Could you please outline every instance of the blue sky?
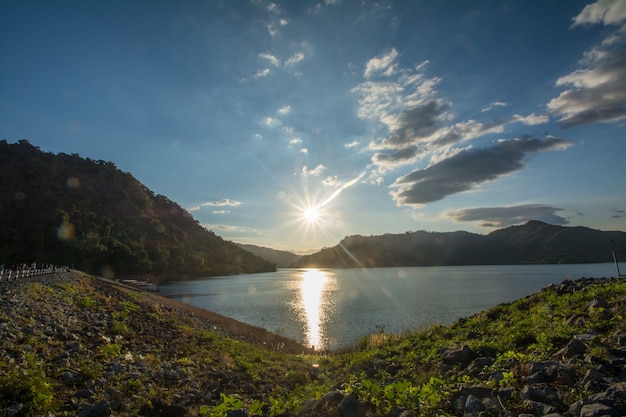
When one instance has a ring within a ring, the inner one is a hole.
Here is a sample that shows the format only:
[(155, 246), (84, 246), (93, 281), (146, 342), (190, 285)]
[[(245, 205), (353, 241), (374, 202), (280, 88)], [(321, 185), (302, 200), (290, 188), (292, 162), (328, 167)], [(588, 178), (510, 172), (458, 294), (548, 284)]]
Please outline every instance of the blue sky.
[[(70, 153), (115, 163), (156, 193), (165, 195), (190, 211), (199, 222), (228, 240), (302, 252), (334, 245), (345, 235), (464, 230), (481, 233), (535, 219), (555, 224), (626, 231), (626, 1), (345, 1), (0, 1), (0, 138), (13, 142), (26, 138), (44, 151)], [(317, 219), (304, 219), (306, 210), (317, 211)]]

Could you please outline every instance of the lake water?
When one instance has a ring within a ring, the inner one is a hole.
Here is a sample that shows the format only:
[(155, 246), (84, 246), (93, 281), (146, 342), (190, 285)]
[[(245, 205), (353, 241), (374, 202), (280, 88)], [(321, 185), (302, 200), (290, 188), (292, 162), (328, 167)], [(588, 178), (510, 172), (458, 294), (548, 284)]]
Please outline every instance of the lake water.
[(422, 329), (435, 323), (448, 324), (505, 302), (510, 302), (567, 279), (616, 276), (615, 264), (610, 263), (600, 264), (552, 265), (428, 267), (355, 269), (284, 269), (269, 273), (207, 278), (161, 285), (159, 290), (165, 296), (260, 327), (318, 349), (334, 350), (352, 345), (362, 337), (382, 330), (393, 333)]

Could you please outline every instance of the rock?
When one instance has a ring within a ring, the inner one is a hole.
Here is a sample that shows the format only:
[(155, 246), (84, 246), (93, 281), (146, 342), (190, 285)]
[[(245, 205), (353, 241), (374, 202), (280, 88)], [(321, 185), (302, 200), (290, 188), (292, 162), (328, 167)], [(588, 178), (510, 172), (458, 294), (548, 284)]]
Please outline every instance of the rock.
[(503, 388), (498, 391), (497, 396), (500, 401), (500, 402), (504, 403), (505, 402), (511, 401), (513, 398), (514, 389), (512, 388)]
[(95, 396), (94, 392), (89, 389), (85, 388), (76, 392), (74, 395), (79, 398), (93, 398), (94, 394)]
[(464, 367), (468, 365), (476, 354), (466, 345), (461, 348), (457, 349), (450, 348), (442, 349), (440, 353), (442, 360), (445, 364), (452, 365), (460, 365)]
[(539, 384), (547, 382), (549, 382), (549, 378), (548, 377), (544, 371), (540, 371), (530, 375), (527, 379), (527, 383), (531, 384), (532, 385)]
[(474, 360), (467, 366), (467, 370), (470, 372), (474, 371), (478, 371), (484, 368), (493, 364), (495, 360), (495, 358), (489, 357), (479, 357)]
[(78, 341), (74, 341), (69, 343), (64, 346), (64, 349), (77, 353), (80, 351), (80, 344)]
[(458, 394), (460, 395), (467, 396), (472, 395), (480, 399), (484, 398), (489, 397), (493, 394), (493, 389), (486, 386), (480, 385), (472, 385), (474, 386), (465, 387), (460, 390)]
[(300, 406), (303, 413), (307, 414), (319, 409), (323, 407), (323, 403), (321, 400), (313, 399), (315, 398), (310, 398), (301, 403)]
[(84, 381), (82, 377), (79, 373), (71, 371), (64, 371), (61, 375), (61, 379), (65, 385), (70, 385), (78, 384)]
[(521, 392), (521, 399), (531, 400), (537, 402), (545, 402), (547, 398), (544, 392), (538, 389), (532, 387), (528, 385), (525, 385)]
[(189, 417), (190, 415), (183, 407), (175, 405), (168, 405), (160, 400), (156, 399), (152, 401), (151, 400), (152, 406), (147, 404), (142, 407), (139, 412), (139, 415), (145, 417)]
[(233, 410), (227, 411), (226, 416), (227, 417), (248, 417), (247, 412), (244, 410), (241, 409), (237, 410)]
[(320, 399), (323, 403), (324, 407), (338, 406), (343, 399), (344, 399), (344, 395), (339, 391), (332, 391), (327, 393)]
[(83, 410), (79, 415), (79, 417), (107, 417), (111, 415), (112, 411), (107, 401), (103, 400), (96, 404), (88, 407)]
[(558, 384), (564, 385), (569, 387), (573, 387), (577, 382), (576, 373), (574, 369), (569, 367), (563, 367), (559, 366), (556, 371), (556, 375), (554, 381)]
[(6, 415), (7, 417), (11, 417), (15, 416), (19, 413), (20, 413), (23, 408), (23, 404), (21, 403), (17, 403), (19, 404), (14, 404), (6, 408)]
[(482, 412), (486, 410), (480, 399), (473, 395), (469, 395), (466, 400), (465, 405), (463, 417), (476, 417)]
[(591, 417), (614, 416), (618, 416), (620, 415), (618, 411), (612, 407), (599, 403), (595, 403), (591, 404), (587, 404), (582, 406), (580, 412), (580, 417)]
[(556, 408), (547, 404), (531, 400), (525, 400), (524, 405), (531, 410), (534, 415), (538, 415), (542, 416), (553, 413), (557, 412)]
[(350, 394), (342, 399), (338, 406), (339, 414), (343, 417), (366, 417), (365, 408), (361, 402), (352, 394)]
[(586, 345), (581, 341), (577, 339), (573, 339), (568, 343), (566, 347), (565, 347), (556, 354), (566, 359), (572, 358), (577, 355), (581, 355), (585, 353), (587, 349)]

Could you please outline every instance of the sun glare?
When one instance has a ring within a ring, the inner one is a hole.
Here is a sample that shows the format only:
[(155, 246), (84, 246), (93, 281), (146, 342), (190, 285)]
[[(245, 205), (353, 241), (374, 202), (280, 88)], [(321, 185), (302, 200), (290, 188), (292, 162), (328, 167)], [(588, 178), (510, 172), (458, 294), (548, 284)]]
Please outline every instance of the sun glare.
[(320, 215), (319, 211), (319, 207), (316, 206), (312, 206), (305, 209), (303, 215), (304, 219), (309, 223), (316, 223), (319, 219)]

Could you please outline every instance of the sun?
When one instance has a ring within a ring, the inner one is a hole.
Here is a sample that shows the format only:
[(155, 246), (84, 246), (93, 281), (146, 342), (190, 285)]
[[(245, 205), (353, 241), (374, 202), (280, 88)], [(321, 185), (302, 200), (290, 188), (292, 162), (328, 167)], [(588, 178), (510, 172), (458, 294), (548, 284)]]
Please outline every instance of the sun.
[(304, 219), (309, 223), (317, 223), (320, 217), (319, 207), (317, 206), (310, 206), (304, 210), (303, 215)]

